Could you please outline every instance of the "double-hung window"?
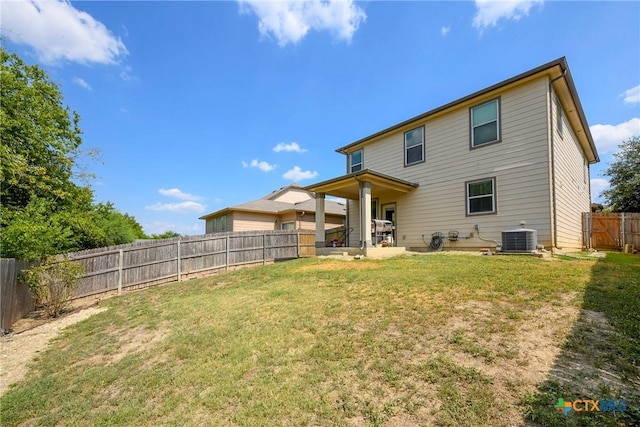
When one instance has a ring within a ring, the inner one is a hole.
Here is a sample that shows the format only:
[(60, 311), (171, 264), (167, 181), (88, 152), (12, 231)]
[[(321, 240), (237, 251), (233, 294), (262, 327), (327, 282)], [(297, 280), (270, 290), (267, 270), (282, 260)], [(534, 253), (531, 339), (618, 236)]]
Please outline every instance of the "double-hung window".
[(351, 173), (356, 172), (362, 170), (363, 162), (363, 158), (362, 160), (363, 154), (362, 149), (361, 149), (354, 152), (350, 153), (350, 171)]
[(470, 108), (471, 124), (471, 149), (479, 146), (500, 141), (500, 106), (499, 99), (495, 99), (474, 107)]
[(404, 136), (405, 152), (405, 166), (411, 165), (417, 163), (424, 162), (424, 127), (421, 126), (412, 130), (405, 132)]
[(494, 178), (482, 179), (484, 180), (471, 181), (466, 183), (467, 215), (492, 214), (496, 212), (496, 179)]

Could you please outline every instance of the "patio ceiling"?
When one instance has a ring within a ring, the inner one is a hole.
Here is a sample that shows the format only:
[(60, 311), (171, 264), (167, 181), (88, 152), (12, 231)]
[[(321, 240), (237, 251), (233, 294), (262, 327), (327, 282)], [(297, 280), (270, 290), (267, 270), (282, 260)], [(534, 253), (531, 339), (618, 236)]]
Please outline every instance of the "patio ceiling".
[(371, 170), (366, 169), (356, 172), (335, 178), (305, 187), (304, 189), (316, 193), (324, 193), (333, 196), (354, 200), (359, 200), (359, 182), (367, 182), (371, 183), (371, 191), (372, 197), (379, 197), (387, 195), (399, 195), (404, 194), (418, 187), (418, 184), (403, 180)]

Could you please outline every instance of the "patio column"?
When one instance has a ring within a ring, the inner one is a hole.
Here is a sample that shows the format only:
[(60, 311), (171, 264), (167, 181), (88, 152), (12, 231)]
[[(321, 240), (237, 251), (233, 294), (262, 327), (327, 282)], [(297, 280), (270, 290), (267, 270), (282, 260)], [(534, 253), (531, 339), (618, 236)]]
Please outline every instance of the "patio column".
[(359, 199), (360, 221), (360, 237), (361, 245), (365, 248), (372, 246), (371, 235), (371, 182), (360, 181), (359, 185), (360, 201)]
[(315, 247), (317, 248), (321, 248), (325, 247), (325, 193), (315, 193), (316, 210), (315, 215), (316, 230)]

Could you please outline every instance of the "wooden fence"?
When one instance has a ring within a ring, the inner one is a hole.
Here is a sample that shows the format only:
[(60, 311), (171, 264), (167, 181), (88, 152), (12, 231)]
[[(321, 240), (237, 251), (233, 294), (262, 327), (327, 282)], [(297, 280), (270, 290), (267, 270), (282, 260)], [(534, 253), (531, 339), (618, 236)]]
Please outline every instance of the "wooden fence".
[(216, 233), (198, 236), (188, 236), (151, 241), (143, 241), (130, 244), (73, 253), (69, 254), (69, 258), (84, 265), (86, 272), (74, 294), (74, 298), (82, 298), (100, 294), (119, 293), (157, 284), (205, 276), (219, 272), (251, 265), (261, 265), (274, 261), (315, 255), (314, 232), (298, 231), (261, 231)]
[[(195, 236), (187, 236), (169, 239), (141, 241), (129, 244), (89, 250), (67, 254), (68, 258), (84, 265), (85, 273), (73, 295), (73, 299), (111, 295), (164, 283), (205, 276), (232, 269), (265, 264), (275, 261), (315, 255), (315, 231), (281, 231), (230, 232)], [(9, 329), (13, 323), (33, 309), (34, 304), (27, 287), (16, 280), (20, 269), (28, 267), (25, 262), (2, 258), (2, 276), (0, 302), (2, 309), (2, 328)]]
[(622, 250), (626, 244), (633, 245), (636, 249), (640, 248), (640, 213), (599, 213), (583, 213), (582, 217), (583, 229), (583, 240), (586, 244), (587, 248), (601, 250)]
[(17, 320), (22, 318), (35, 308), (35, 302), (30, 293), (28, 286), (20, 280), (20, 272), (31, 265), (27, 262), (14, 259), (0, 259), (0, 328), (6, 330), (10, 329)]

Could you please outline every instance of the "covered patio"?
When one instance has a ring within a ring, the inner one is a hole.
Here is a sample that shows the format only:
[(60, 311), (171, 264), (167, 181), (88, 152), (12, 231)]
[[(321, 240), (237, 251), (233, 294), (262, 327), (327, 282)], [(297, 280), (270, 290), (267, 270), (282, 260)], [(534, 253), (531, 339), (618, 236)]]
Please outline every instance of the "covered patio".
[[(369, 249), (374, 249), (370, 227), (372, 219), (371, 205), (372, 197), (387, 198), (395, 198), (405, 194), (417, 188), (418, 184), (387, 175), (368, 169), (355, 172), (305, 187), (304, 189), (314, 193), (316, 206), (316, 240), (315, 244), (317, 252), (321, 254), (321, 248), (325, 248), (325, 234), (324, 223), (325, 199), (327, 195), (359, 201), (359, 222), (360, 226), (358, 232), (360, 247), (350, 249), (358, 249), (366, 256)], [(354, 250), (349, 250), (350, 255)]]

